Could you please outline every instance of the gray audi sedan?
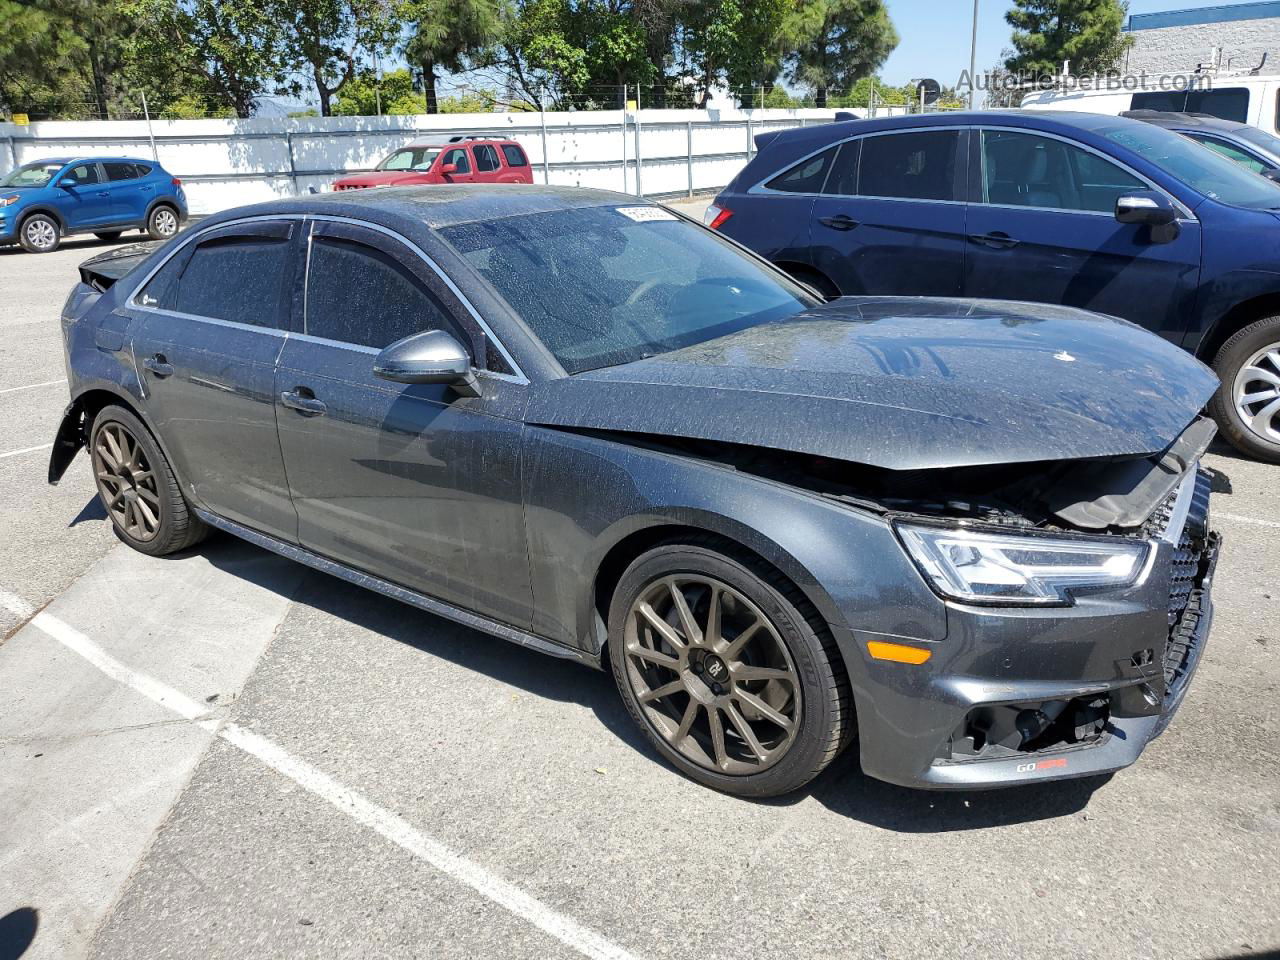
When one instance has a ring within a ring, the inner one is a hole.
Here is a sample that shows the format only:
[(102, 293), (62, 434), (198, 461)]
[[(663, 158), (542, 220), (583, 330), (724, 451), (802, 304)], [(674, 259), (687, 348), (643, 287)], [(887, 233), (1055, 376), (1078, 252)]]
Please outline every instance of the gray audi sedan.
[(1206, 644), (1218, 537), (1209, 528), (1210, 477), (1198, 465), (1215, 429), (1200, 413), (1218, 384), (1211, 372), (1177, 347), (1129, 323), (1072, 309), (1023, 303), (885, 297), (822, 299), (731, 241), (654, 203), (596, 190), (507, 185), (385, 189), (285, 200), (221, 213), (157, 248), (124, 248), (87, 261), (62, 313), (71, 395), (48, 471), (56, 483), (80, 447), (87, 447), (102, 502), (122, 541), (153, 556), (191, 548), (214, 528), (435, 614), (555, 656), (611, 669), (627, 708), (658, 754), (696, 781), (746, 797), (782, 794), (806, 784), (855, 739), (867, 774), (911, 787), (972, 788), (1104, 773), (1132, 763), (1178, 709)]

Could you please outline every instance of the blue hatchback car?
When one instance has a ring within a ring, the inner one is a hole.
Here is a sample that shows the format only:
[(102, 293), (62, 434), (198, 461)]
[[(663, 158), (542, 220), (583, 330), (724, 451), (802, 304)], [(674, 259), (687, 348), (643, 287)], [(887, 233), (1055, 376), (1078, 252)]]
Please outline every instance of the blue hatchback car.
[(176, 233), (189, 212), (181, 182), (155, 162), (129, 158), (74, 158), (49, 158), (22, 165), (0, 179), (0, 245), (19, 243), (29, 252), (45, 253), (55, 250), (65, 235), (90, 232), (105, 240), (116, 240), (125, 229), (142, 229), (154, 239), (167, 239)]
[(826, 295), (923, 295), (1020, 300), (1079, 307), (1131, 320), (1184, 347), (1213, 367), (1223, 384), (1210, 406), (1223, 434), (1239, 449), (1259, 458), (1280, 463), (1280, 186), (1172, 131), (1134, 119), (1079, 113), (996, 111), (848, 121), (764, 134), (756, 139), (759, 151), (707, 211), (707, 222)]

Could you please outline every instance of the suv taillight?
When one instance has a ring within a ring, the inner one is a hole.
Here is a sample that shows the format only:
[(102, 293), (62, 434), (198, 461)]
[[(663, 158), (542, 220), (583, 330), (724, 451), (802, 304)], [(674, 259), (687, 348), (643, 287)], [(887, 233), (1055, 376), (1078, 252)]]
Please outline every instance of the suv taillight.
[(733, 216), (733, 212), (729, 209), (720, 207), (715, 204), (711, 204), (707, 208), (704, 214), (704, 223), (712, 229), (719, 229), (729, 218)]
[(180, 178), (174, 177), (171, 181), (172, 186), (177, 187), (181, 186), (182, 182)]

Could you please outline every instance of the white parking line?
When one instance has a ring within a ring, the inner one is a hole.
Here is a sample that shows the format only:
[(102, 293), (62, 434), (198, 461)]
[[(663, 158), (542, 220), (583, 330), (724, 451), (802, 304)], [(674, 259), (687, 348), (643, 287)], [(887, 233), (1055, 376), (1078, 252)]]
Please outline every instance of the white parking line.
[(39, 451), (50, 449), (54, 443), (47, 443), (41, 445), (0, 453), (0, 459), (8, 458)]
[(54, 385), (64, 384), (68, 381), (64, 379), (59, 379), (16, 387), (0, 389), (0, 395)]
[[(87, 636), (46, 611), (32, 617), (30, 624), (83, 658), (106, 675), (231, 744), (420, 859), (592, 960), (638, 960), (635, 956), (613, 942), (545, 904), (504, 879), (420, 831), (398, 815), (355, 792), (307, 762), (292, 755), (271, 740), (231, 722), (224, 724), (208, 715), (207, 707), (157, 680), (135, 671), (114, 658)], [(21, 598), (0, 590), (0, 604), (22, 618), (30, 616), (34, 608)]]
[(1280, 529), (1280, 522), (1260, 519), (1216, 511), (1211, 516), (1236, 522), (1266, 527)]

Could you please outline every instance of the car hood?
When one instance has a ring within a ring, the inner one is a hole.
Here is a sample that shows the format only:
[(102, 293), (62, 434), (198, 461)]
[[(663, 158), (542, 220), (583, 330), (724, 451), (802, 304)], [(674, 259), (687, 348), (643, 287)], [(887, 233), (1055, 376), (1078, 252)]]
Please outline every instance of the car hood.
[(1208, 401), (1219, 383), (1210, 370), (1176, 346), (1126, 321), (1065, 307), (1013, 302), (922, 298), (843, 298), (782, 321), (764, 324), (652, 358), (542, 383), (534, 387), (526, 420), (539, 425), (719, 441), (808, 454), (897, 470), (1154, 454), (1171, 445)]
[(390, 186), (404, 184), (418, 184), (423, 182), (423, 178), (429, 175), (427, 171), (405, 171), (401, 172), (379, 171), (349, 175), (336, 179), (335, 184), (345, 186)]

